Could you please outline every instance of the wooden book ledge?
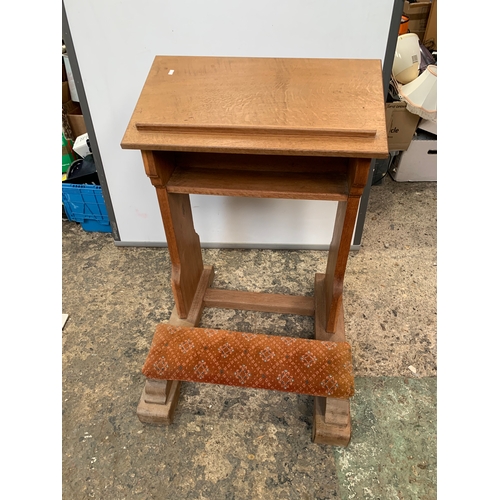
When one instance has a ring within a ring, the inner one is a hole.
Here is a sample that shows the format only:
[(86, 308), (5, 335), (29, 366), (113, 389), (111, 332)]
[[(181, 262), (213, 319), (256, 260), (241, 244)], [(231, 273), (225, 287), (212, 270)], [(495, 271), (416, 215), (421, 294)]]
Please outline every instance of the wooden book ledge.
[(351, 348), (348, 342), (331, 342), (297, 338), (244, 333), (234, 331), (189, 327), (180, 327), (167, 324), (159, 324), (156, 330), (151, 347), (142, 371), (148, 379), (188, 381), (273, 390), (327, 397), (347, 399), (354, 395), (354, 380), (352, 367)]

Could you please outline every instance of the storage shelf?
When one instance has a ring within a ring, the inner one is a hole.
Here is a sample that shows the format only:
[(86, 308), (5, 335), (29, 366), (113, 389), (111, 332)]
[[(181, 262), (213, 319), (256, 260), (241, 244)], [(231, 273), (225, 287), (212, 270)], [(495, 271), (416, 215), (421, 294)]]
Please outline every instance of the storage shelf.
[(201, 168), (192, 167), (177, 167), (167, 184), (167, 191), (173, 193), (213, 195), (245, 197), (342, 201), (347, 199), (348, 193), (348, 185), (346, 176), (336, 172), (291, 172), (269, 171), (255, 171)]

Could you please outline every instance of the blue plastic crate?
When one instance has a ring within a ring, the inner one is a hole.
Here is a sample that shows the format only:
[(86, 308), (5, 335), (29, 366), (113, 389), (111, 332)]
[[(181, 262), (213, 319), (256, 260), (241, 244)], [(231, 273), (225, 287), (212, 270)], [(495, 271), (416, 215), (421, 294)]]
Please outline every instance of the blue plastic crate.
[(106, 207), (102, 193), (102, 186), (79, 184), (62, 184), (62, 199), (68, 220), (77, 222), (81, 224), (82, 229), (88, 232), (103, 232), (110, 233), (112, 232)]

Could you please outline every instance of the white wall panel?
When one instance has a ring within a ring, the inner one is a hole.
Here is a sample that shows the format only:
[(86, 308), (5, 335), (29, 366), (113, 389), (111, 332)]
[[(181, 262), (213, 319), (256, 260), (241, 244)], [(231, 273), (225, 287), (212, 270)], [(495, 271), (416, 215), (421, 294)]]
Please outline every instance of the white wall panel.
[[(152, 62), (155, 55), (351, 58), (369, 58), (384, 59), (394, 0), (359, 0), (355, 2), (336, 0), (211, 0), (151, 0), (140, 2), (133, 0), (80, 1), (64, 0), (69, 25), (111, 198), (121, 241), (132, 244), (153, 244), (166, 242), (154, 189), (144, 172), (139, 151), (121, 150), (120, 143)], [(195, 196), (192, 201), (194, 220), (203, 244), (310, 247), (329, 244), (336, 210), (336, 202), (280, 200), (262, 200)]]

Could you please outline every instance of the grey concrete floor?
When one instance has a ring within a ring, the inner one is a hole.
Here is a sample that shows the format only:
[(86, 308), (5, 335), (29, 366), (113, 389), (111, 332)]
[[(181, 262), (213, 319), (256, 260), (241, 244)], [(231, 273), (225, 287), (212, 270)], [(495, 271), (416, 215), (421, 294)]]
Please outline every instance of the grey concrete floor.
[[(346, 272), (344, 293), (346, 334), (352, 346), (357, 390), (352, 402), (353, 437), (348, 449), (312, 444), (312, 398), (302, 395), (184, 383), (174, 423), (167, 428), (142, 425), (135, 413), (144, 382), (141, 370), (157, 323), (168, 319), (175, 303), (170, 289), (170, 262), (166, 248), (117, 248), (109, 234), (84, 232), (77, 223), (62, 221), (63, 312), (70, 315), (63, 332), (63, 498), (68, 499), (379, 499), (433, 499), (437, 497), (436, 451), (436, 196), (436, 183), (396, 183), (387, 177), (380, 185), (372, 187), (361, 249), (351, 255)], [(216, 266), (215, 286), (244, 290), (313, 295), (313, 273), (325, 271), (326, 251), (218, 250), (203, 250), (205, 263)], [(261, 333), (312, 336), (313, 318), (252, 312), (206, 309), (200, 325)]]

